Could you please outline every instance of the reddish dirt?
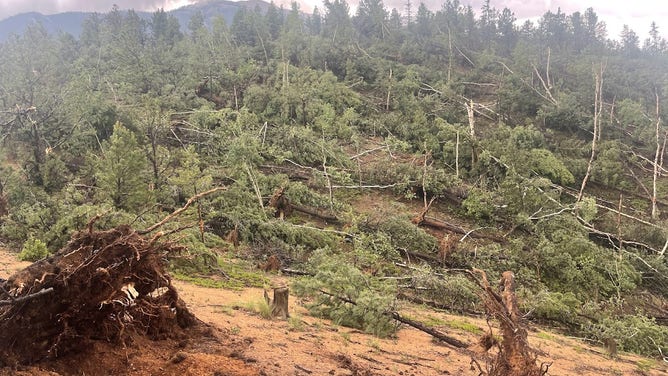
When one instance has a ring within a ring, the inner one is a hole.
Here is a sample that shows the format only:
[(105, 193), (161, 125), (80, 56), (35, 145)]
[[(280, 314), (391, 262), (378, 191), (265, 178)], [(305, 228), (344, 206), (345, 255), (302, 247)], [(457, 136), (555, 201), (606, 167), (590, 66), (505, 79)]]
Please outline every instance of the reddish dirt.
[[(249, 307), (262, 300), (263, 292), (260, 288), (237, 291), (199, 287), (188, 283), (176, 281), (175, 286), (193, 314), (205, 323), (181, 340), (152, 341), (138, 336), (124, 347), (100, 342), (83, 353), (73, 354), (61, 359), (18, 370), (0, 369), (1, 375), (268, 375), (478, 375), (479, 371), (471, 369), (471, 353), (457, 350), (434, 342), (429, 335), (411, 328), (402, 328), (394, 339), (379, 339), (352, 329), (333, 325), (330, 321), (311, 317), (299, 303), (298, 298), (291, 296), (290, 307), (291, 320), (285, 321), (263, 319)], [(579, 340), (544, 331), (532, 330), (529, 334), (529, 344), (547, 354), (539, 359), (552, 364), (549, 375), (668, 375), (668, 365), (661, 361), (623, 353), (616, 359), (610, 359), (601, 348), (593, 347)], [(484, 319), (449, 315), (414, 306), (405, 306), (400, 312), (429, 322), (448, 334), (464, 341), (475, 342), (480, 335), (472, 333), (472, 328), (485, 329), (487, 325)], [(16, 261), (14, 254), (0, 250), (0, 277), (5, 277), (29, 264)], [(290, 281), (274, 277), (276, 285)], [(455, 329), (467, 325), (467, 330)], [(484, 360), (479, 361), (484, 368)]]

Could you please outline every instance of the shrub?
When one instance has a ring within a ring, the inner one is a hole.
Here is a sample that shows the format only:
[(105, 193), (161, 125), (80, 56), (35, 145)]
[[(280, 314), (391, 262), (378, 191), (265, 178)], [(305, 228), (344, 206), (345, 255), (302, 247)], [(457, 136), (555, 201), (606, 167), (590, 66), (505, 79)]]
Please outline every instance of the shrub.
[(585, 327), (584, 330), (586, 334), (600, 342), (611, 339), (615, 341), (621, 350), (632, 352), (647, 356), (661, 356), (668, 353), (668, 328), (657, 324), (653, 319), (639, 315), (629, 315), (619, 318), (604, 318), (596, 324)]
[(31, 261), (33, 262), (39, 260), (48, 256), (49, 252), (45, 243), (38, 239), (30, 237), (24, 244), (22, 249), (18, 256), (21, 261)]

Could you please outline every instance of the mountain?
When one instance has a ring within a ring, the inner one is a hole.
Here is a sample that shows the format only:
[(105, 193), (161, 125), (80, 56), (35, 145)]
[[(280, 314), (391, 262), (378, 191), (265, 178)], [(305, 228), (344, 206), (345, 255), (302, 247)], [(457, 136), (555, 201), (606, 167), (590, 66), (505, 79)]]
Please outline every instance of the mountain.
[[(34, 23), (41, 23), (50, 33), (65, 32), (77, 37), (80, 35), (83, 21), (93, 13), (89, 12), (68, 12), (50, 15), (45, 15), (35, 12), (29, 12), (16, 15), (0, 21), (0, 41), (7, 39), (12, 34), (22, 34), (28, 26)], [(251, 9), (258, 7), (265, 12), (270, 3), (259, 0), (240, 1), (216, 0), (208, 1), (202, 1), (173, 10), (167, 13), (174, 15), (179, 20), (182, 30), (186, 30), (191, 17), (198, 12), (201, 12), (207, 25), (215, 16), (222, 15), (229, 24), (238, 10), (244, 7)], [(139, 16), (147, 20), (151, 18), (151, 12), (136, 12)]]
[(81, 31), (81, 26), (84, 19), (92, 13), (82, 12), (69, 12), (50, 15), (45, 15), (35, 12), (29, 12), (16, 15), (0, 21), (0, 41), (7, 39), (12, 34), (22, 34), (28, 26), (34, 23), (41, 23), (50, 33), (63, 32), (78, 36)]

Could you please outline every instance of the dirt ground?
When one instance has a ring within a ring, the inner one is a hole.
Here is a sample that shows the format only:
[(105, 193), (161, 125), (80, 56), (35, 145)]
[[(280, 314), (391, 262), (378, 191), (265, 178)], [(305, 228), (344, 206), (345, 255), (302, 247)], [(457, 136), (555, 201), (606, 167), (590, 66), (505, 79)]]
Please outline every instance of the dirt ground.
[[(0, 369), (0, 375), (265, 375), (478, 375), (479, 371), (471, 363), (472, 352), (459, 350), (434, 342), (429, 335), (411, 328), (402, 328), (394, 339), (380, 339), (349, 328), (337, 326), (328, 321), (309, 316), (296, 297), (290, 296), (290, 319), (286, 321), (264, 319), (252, 308), (264, 299), (262, 289), (246, 289), (239, 291), (206, 288), (175, 280), (175, 285), (190, 310), (204, 323), (183, 339), (152, 341), (140, 336), (121, 347), (100, 341), (85, 352), (69, 355), (55, 361), (47, 361), (29, 368)], [(529, 343), (545, 353), (539, 357), (541, 362), (551, 363), (548, 375), (668, 375), (668, 363), (624, 353), (612, 360), (602, 348), (592, 346), (582, 341), (546, 331), (535, 329), (530, 331)], [(451, 315), (406, 304), (401, 313), (426, 320), (451, 336), (473, 343), (487, 325), (484, 319)], [(30, 264), (17, 261), (14, 254), (0, 249), (0, 278), (6, 277)], [(288, 283), (287, 279), (273, 277), (275, 284)], [(479, 363), (484, 368), (484, 356), (477, 356)]]

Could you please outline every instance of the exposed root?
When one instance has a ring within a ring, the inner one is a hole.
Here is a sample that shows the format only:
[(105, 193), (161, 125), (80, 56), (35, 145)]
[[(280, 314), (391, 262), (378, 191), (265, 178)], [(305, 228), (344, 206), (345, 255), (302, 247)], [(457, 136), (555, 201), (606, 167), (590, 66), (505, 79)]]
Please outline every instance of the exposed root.
[(158, 242), (159, 234), (148, 241), (127, 225), (106, 231), (93, 231), (94, 217), (85, 230), (75, 234), (67, 246), (49, 258), (39, 261), (10, 277), (3, 285), (6, 303), (0, 306), (0, 367), (34, 363), (46, 358), (54, 358), (86, 347), (96, 340), (124, 343), (130, 334), (140, 334), (156, 340), (176, 335), (198, 321), (188, 311), (176, 292), (163, 268), (162, 259), (166, 253), (178, 251), (181, 247)]

